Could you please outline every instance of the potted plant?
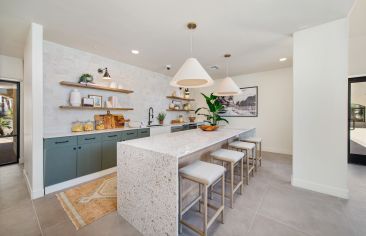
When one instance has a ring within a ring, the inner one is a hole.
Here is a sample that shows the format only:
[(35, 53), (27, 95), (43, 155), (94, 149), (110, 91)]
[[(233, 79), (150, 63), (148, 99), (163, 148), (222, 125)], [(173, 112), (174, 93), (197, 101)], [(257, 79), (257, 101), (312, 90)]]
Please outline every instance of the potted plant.
[(162, 112), (160, 112), (157, 117), (157, 118), (159, 122), (160, 125), (161, 123), (161, 126), (164, 122), (165, 116), (166, 118), (166, 113)]
[[(229, 123), (228, 121), (220, 116), (219, 113), (224, 107), (218, 100), (218, 96), (213, 95), (213, 93), (210, 94), (210, 96), (206, 96), (205, 94), (201, 93), (204, 97), (206, 101), (208, 108), (204, 107), (199, 108), (194, 112), (198, 115), (202, 115), (206, 117), (205, 123), (206, 122), (207, 122), (211, 125), (204, 125), (200, 126), (201, 129), (205, 131), (213, 131), (217, 129), (218, 127), (218, 123), (219, 121), (223, 121), (227, 123)], [(207, 111), (208, 112), (204, 114), (202, 113), (197, 113), (202, 109)]]
[(93, 76), (91, 74), (85, 73), (86, 74), (82, 74), (79, 79), (79, 83), (92, 83), (93, 81)]

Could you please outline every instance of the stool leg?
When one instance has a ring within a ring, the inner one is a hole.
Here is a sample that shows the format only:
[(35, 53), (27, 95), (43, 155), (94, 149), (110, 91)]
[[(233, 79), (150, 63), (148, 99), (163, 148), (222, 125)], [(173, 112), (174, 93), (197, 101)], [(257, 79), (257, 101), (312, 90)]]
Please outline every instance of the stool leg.
[(262, 166), (262, 146), (260, 141), (259, 146), (260, 160), (260, 166)]
[(182, 191), (183, 193), (182, 188), (183, 190), (182, 183), (182, 178), (183, 177), (179, 176), (179, 232), (181, 235), (182, 231), (182, 226), (181, 222), (182, 218)]
[[(199, 184), (199, 196), (202, 197), (202, 186), (203, 185)], [(199, 212), (202, 213), (201, 205), (200, 201), (198, 205), (199, 205)]]
[(244, 161), (243, 163), (243, 157), (240, 162), (241, 162), (240, 165), (240, 179), (242, 184), (241, 185), (240, 190), (240, 194), (242, 194), (244, 189), (244, 181), (243, 177), (244, 173), (243, 172), (243, 167), (244, 169), (243, 165)]
[(208, 211), (207, 207), (208, 203), (207, 200), (208, 202), (208, 186), (206, 185), (204, 185), (204, 207), (203, 205), (204, 209), (204, 223), (203, 221), (204, 230), (203, 235), (207, 235), (208, 218)]
[[(253, 162), (252, 162), (254, 166), (254, 170), (257, 171), (257, 159), (255, 151), (255, 147), (253, 150), (252, 148), (252, 158)], [(254, 177), (254, 172), (252, 172), (252, 176)]]
[(255, 171), (257, 171), (258, 161), (257, 145), (258, 144), (255, 144), (255, 148), (253, 150), (253, 159), (254, 157), (256, 158), (252, 160), (255, 161)]
[[(225, 174), (223, 174), (222, 179), (222, 192), (221, 203), (223, 207), (225, 204)], [(222, 224), (224, 224), (224, 210), (222, 210), (221, 217)]]
[(246, 153), (245, 157), (246, 155), (246, 169), (247, 167), (246, 174), (246, 182), (248, 186), (249, 184), (249, 173), (250, 175), (249, 168), (250, 170), (249, 162), (249, 158), (247, 150), (245, 153)]
[(230, 176), (231, 174), (230, 179), (230, 187), (231, 185), (230, 192), (231, 190), (230, 195), (230, 200), (231, 208), (233, 208), (234, 194), (234, 166), (233, 162), (231, 162), (230, 167), (230, 173), (231, 171)]

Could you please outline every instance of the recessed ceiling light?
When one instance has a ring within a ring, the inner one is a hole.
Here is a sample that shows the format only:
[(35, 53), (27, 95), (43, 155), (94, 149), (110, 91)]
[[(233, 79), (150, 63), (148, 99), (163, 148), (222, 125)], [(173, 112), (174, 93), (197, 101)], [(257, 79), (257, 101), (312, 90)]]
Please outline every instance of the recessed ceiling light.
[(280, 62), (284, 62), (287, 61), (287, 58), (280, 58), (279, 60)]
[(139, 52), (138, 50), (131, 50), (131, 53), (136, 55), (140, 53)]

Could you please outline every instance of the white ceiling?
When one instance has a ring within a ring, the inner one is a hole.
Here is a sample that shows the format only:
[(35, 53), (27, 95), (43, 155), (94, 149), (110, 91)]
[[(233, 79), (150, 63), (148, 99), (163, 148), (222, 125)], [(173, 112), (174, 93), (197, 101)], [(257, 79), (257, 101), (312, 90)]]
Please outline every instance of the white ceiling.
[[(185, 26), (187, 22), (194, 21), (198, 23), (198, 27), (194, 34), (194, 54), (205, 68), (216, 64), (221, 68), (217, 71), (207, 70), (215, 78), (225, 76), (225, 61), (223, 57), (224, 53), (231, 53), (230, 66), (230, 74), (235, 75), (286, 67), (291, 65), (292, 50), (292, 33), (300, 29), (309, 27), (345, 17), (352, 6), (353, 0), (190, 0), (74, 0), (0, 0), (0, 54), (11, 56), (22, 57), (25, 38), (30, 22), (35, 22), (44, 26), (44, 39), (97, 54), (164, 74), (173, 75), (186, 58), (190, 56), (189, 43), (190, 35)], [(134, 55), (130, 53), (131, 49), (139, 49), (140, 55)], [(284, 57), (291, 58), (286, 62), (280, 63), (278, 59)], [(172, 70), (165, 71), (165, 64), (172, 64)]]

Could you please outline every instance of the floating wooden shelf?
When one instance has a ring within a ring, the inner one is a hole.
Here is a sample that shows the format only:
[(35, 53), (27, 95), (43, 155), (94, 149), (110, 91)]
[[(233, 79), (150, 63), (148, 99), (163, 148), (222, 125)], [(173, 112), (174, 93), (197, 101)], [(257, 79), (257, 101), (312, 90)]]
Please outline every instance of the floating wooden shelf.
[(186, 112), (195, 111), (193, 110), (188, 110), (180, 109), (178, 110), (174, 109), (168, 109), (165, 111), (171, 111), (182, 112)]
[(115, 92), (124, 93), (133, 93), (133, 91), (132, 90), (120, 89), (116, 88), (112, 88), (100, 85), (93, 84), (87, 83), (89, 84), (83, 84), (71, 82), (65, 81), (61, 81), (60, 84), (66, 86), (74, 87), (78, 87), (92, 89), (103, 90)]
[(133, 110), (133, 108), (110, 108), (104, 107), (98, 108), (100, 107), (95, 107), (79, 106), (80, 107), (72, 106), (59, 106), (59, 108), (64, 109), (72, 109), (76, 110), (74, 109), (85, 110), (122, 110), (126, 111), (129, 110)]
[(188, 98), (190, 99), (180, 97), (172, 96), (167, 96), (166, 98), (178, 100), (189, 101), (195, 101), (195, 99), (192, 99)]

